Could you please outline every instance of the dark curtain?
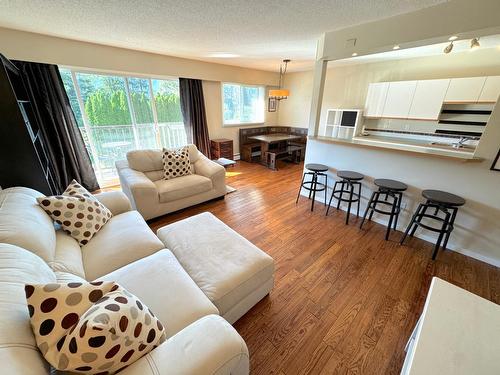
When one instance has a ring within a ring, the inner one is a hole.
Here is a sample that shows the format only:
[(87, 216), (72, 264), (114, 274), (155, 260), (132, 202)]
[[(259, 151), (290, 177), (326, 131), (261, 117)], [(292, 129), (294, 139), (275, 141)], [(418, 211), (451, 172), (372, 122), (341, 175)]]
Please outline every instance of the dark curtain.
[(80, 132), (60, 75), (57, 65), (18, 61), (14, 61), (15, 65), (22, 71), (32, 104), (47, 147), (46, 151), (54, 169), (54, 179), (58, 193), (62, 193), (73, 179), (77, 180), (80, 184), (90, 191), (100, 189), (86, 148)]
[(195, 79), (179, 78), (180, 88), (180, 101), (188, 142), (194, 143), (201, 152), (208, 157), (210, 157), (210, 144), (207, 124), (202, 81)]

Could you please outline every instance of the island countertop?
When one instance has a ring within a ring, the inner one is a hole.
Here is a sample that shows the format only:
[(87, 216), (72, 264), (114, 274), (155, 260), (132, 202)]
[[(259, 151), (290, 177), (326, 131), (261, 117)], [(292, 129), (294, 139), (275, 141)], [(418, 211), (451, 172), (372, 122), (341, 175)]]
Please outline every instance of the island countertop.
[(433, 155), (447, 157), (469, 160), (475, 159), (479, 160), (480, 158), (474, 156), (475, 152), (475, 148), (466, 148), (456, 149), (450, 146), (436, 145), (432, 145), (429, 140), (422, 140), (403, 138), (377, 136), (375, 135), (368, 135), (366, 136), (358, 136), (351, 139), (335, 138), (320, 136), (309, 136), (308, 139), (332, 143), (359, 146), (382, 148)]

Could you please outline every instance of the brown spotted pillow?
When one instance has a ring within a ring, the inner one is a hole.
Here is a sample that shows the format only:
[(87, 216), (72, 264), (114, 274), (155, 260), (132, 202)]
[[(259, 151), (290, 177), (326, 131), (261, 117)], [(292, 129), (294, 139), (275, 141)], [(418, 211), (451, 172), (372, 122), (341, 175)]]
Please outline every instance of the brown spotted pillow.
[(189, 156), (189, 148), (190, 147), (186, 146), (179, 149), (171, 150), (163, 149), (163, 154), (162, 158), (164, 171), (164, 178), (167, 180), (183, 176), (192, 174), (192, 168)]
[(132, 363), (166, 340), (165, 331), (161, 323), (147, 307), (136, 297), (114, 282), (99, 282), (34, 285), (26, 285), (25, 290), (32, 327), (38, 347), (47, 361), (57, 370), (87, 374), (112, 374)]
[(112, 216), (111, 212), (90, 193), (77, 182), (74, 179), (62, 195), (36, 198), (39, 204), (51, 217), (54, 221), (62, 226), (63, 230), (77, 240), (81, 245), (85, 245), (104, 225)]

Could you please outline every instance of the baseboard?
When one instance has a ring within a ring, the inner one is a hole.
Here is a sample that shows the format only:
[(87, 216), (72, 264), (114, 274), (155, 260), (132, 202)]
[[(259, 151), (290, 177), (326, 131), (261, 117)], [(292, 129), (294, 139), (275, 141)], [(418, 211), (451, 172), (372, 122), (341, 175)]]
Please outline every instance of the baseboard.
[[(452, 244), (447, 244), (447, 249), (475, 259), (483, 262), (487, 263), (496, 267), (500, 267), (500, 260), (479, 254), (471, 250), (458, 248)], [(424, 233), (416, 233), (415, 236), (416, 237), (432, 244), (434, 244), (435, 238), (431, 236)], [(388, 222), (382, 217), (374, 217), (371, 221), (375, 222), (382, 225), (386, 226)], [(323, 204), (324, 202), (321, 197), (316, 196), (315, 201)], [(401, 225), (398, 225), (397, 231), (403, 232), (407, 227), (401, 227)], [(308, 198), (308, 193), (303, 191), (302, 190), (301, 195)], [(347, 208), (341, 205), (340, 209), (343, 211), (347, 211)], [(364, 212), (360, 212), (361, 215)]]

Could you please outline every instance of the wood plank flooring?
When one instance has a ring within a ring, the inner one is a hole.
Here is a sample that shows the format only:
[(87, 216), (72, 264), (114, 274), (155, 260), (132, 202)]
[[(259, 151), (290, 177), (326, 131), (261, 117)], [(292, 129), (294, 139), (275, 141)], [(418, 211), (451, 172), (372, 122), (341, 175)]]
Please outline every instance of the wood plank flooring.
[(327, 218), (323, 205), (317, 204), (314, 212), (310, 212), (310, 202), (302, 196), (297, 206), (295, 200), (303, 166), (280, 163), (280, 171), (273, 172), (257, 164), (238, 162), (237, 166), (228, 170), (226, 183), (238, 189), (221, 200), (207, 203), (149, 222), (154, 230), (168, 223), (205, 211), (209, 211), (272, 256), (276, 262), (276, 280), (274, 290), (236, 323), (235, 327), (245, 340), (250, 352), (251, 374), (399, 374), (404, 357), (404, 346), (422, 310), (432, 276), (437, 276), (494, 302), (500, 303), (500, 269), (450, 251), (440, 253), (436, 262), (431, 261), (432, 245), (418, 239), (411, 239), (405, 247), (398, 244), (401, 233), (393, 233), (390, 241), (384, 241), (385, 227), (369, 221), (361, 231), (354, 215), (348, 226), (344, 225), (345, 212), (333, 210)]

